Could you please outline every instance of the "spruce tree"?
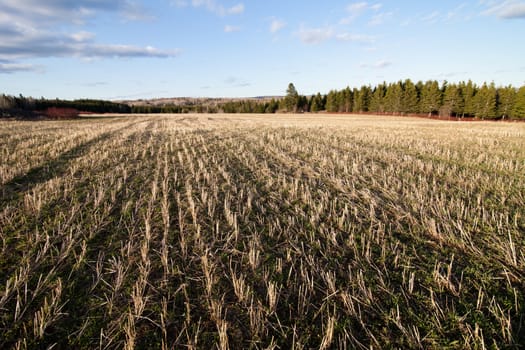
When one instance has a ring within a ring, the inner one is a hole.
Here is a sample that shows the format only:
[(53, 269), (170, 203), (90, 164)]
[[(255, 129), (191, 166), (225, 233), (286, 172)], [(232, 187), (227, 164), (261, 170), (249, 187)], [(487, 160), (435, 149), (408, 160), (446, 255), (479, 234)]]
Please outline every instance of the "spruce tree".
[(403, 85), (402, 112), (405, 113), (416, 113), (418, 110), (418, 94), (417, 89), (410, 79), (406, 79)]
[(441, 106), (442, 92), (437, 81), (427, 81), (422, 88), (420, 101), (420, 105), (421, 111), (430, 115), (438, 112)]
[(344, 110), (344, 91), (337, 91), (336, 94), (336, 111), (339, 112), (343, 112)]
[(312, 95), (309, 103), (310, 107), (310, 112), (316, 113), (317, 112), (321, 109), (320, 108), (317, 98), (317, 96), (316, 95)]
[(290, 83), (286, 91), (286, 96), (284, 100), (285, 102), (285, 107), (288, 112), (296, 112), (298, 107), (299, 101), (299, 95), (293, 83)]
[(369, 110), (372, 112), (382, 113), (385, 112), (384, 101), (384, 99), (386, 91), (386, 82), (375, 87), (371, 95), (370, 102)]
[(394, 113), (400, 113), (402, 104), (403, 92), (402, 85), (401, 87), (401, 82), (396, 82), (398, 83), (393, 83), (388, 85), (385, 97), (385, 108), (387, 112)]
[(497, 94), (496, 89), (494, 83), (489, 84), (488, 86), (485, 82), (479, 90), (474, 99), (474, 107), (475, 109), (474, 114), (477, 118), (484, 119), (491, 119), (496, 118), (497, 106)]
[(462, 87), (460, 84), (461, 89), (462, 88), (464, 99), (464, 111), (462, 116), (466, 116), (473, 117), (475, 114), (475, 107), (474, 103), (478, 88), (477, 87), (470, 79), (466, 84), (464, 82)]
[(505, 120), (511, 116), (515, 101), (516, 95), (516, 89), (509, 85), (509, 86), (498, 89), (498, 116)]
[(326, 111), (329, 112), (337, 112), (338, 108), (337, 103), (337, 93), (335, 90), (331, 90), (328, 94), (327, 96), (326, 105)]
[(518, 91), (516, 95), (515, 100), (514, 106), (512, 110), (512, 117), (516, 119), (525, 119), (525, 86), (522, 86)]
[(348, 86), (343, 92), (343, 111), (347, 113), (352, 111), (353, 105), (353, 96), (352, 91)]
[(458, 85), (454, 84), (447, 84), (444, 93), (443, 101), (443, 105), (441, 111), (443, 115), (450, 116), (459, 116), (463, 115), (464, 109), (464, 100), (462, 90)]
[(371, 88), (368, 86), (362, 86), (360, 90), (354, 89), (353, 93), (354, 97), (354, 104), (353, 111), (356, 112), (367, 112), (369, 107), (371, 91)]

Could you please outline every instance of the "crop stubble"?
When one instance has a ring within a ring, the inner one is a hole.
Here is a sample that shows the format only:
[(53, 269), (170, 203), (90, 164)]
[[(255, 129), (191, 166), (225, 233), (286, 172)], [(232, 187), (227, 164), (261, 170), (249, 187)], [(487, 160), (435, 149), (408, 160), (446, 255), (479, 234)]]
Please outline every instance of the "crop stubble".
[(463, 123), (389, 117), (282, 115), (275, 116), (207, 115), (121, 117), (54, 122), (0, 122), (0, 175), (2, 200), (0, 204), (0, 344), (1, 348), (31, 348), (49, 346), (84, 348), (203, 348), (215, 345), (220, 348), (435, 348), (517, 347), (525, 342), (525, 125), (507, 123)]

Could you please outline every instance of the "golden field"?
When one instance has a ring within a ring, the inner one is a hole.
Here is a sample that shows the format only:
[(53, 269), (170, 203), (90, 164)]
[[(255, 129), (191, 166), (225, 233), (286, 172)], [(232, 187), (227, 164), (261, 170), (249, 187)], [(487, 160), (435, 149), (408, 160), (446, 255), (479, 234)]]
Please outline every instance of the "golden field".
[(185, 115), (93, 116), (71, 121), (0, 121), (0, 348), (20, 348), (180, 349), (185, 348), (320, 349), (447, 348), (519, 348), (525, 341), (525, 123), (449, 122), (413, 118), (348, 115), (258, 115), (192, 114)]

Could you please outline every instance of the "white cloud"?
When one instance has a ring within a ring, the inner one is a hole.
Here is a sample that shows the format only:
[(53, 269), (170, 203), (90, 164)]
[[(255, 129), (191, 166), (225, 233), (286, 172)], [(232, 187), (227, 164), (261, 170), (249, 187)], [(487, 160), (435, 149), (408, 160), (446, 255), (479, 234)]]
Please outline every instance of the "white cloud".
[(78, 32), (71, 35), (71, 38), (75, 41), (80, 42), (92, 40), (95, 36), (93, 33), (85, 31), (80, 31), (82, 32)]
[(242, 29), (239, 26), (227, 25), (224, 28), (224, 32), (227, 33), (239, 32)]
[(243, 3), (238, 4), (228, 9), (227, 12), (228, 14), (232, 14), (232, 15), (236, 14), (240, 14), (244, 13), (245, 7)]
[(369, 63), (364, 63), (360, 64), (361, 69), (362, 68), (379, 69), (383, 69), (392, 65), (392, 62), (391, 62), (387, 60), (382, 60), (371, 64)]
[[(245, 6), (242, 2), (234, 6), (227, 8), (215, 0), (191, 0), (192, 6), (196, 8), (202, 7), (209, 11), (221, 16), (242, 14), (245, 10)], [(185, 2), (176, 1), (180, 4), (185, 4)]]
[(357, 2), (359, 3), (354, 3), (347, 6), (346, 10), (352, 15), (358, 15), (362, 13), (363, 11), (367, 9), (368, 5), (368, 3), (366, 2)]
[[(0, 63), (2, 63), (1, 73), (21, 71), (35, 71), (35, 66), (20, 61), (37, 58), (59, 57), (101, 58), (106, 57), (168, 57), (177, 55), (180, 50), (162, 50), (151, 47), (141, 47), (132, 45), (112, 44), (100, 44), (95, 41), (95, 34), (81, 29), (87, 19), (102, 12), (124, 15), (124, 11), (135, 3), (124, 0), (108, 2), (100, 0), (57, 1), (15, 0), (2, 0), (0, 4)], [(71, 27), (77, 29), (71, 34), (66, 30)]]
[(461, 4), (452, 10), (448, 12), (446, 16), (446, 20), (449, 21), (459, 18), (462, 12), (467, 6), (468, 5), (464, 3), (462, 4)]
[(102, 11), (118, 13), (121, 17), (129, 20), (134, 19), (152, 18), (143, 7), (135, 0), (115, 0), (111, 1), (95, 0), (78, 0), (74, 1), (58, 0), (49, 1), (35, 0), (2, 0), (0, 3), (0, 13), (16, 19), (23, 23), (37, 21), (42, 24), (61, 23), (68, 23), (83, 24), (86, 19), (93, 16)]
[(0, 63), (0, 74), (10, 74), (19, 72), (40, 71), (42, 70), (42, 67), (31, 64), (17, 63)]
[(511, 0), (501, 2), (497, 3), (491, 2), (485, 2), (488, 7), (483, 13), (485, 15), (492, 15), (496, 16), (501, 19), (518, 19), (520, 18), (525, 19), (525, 2), (521, 1)]
[(381, 9), (383, 5), (381, 3), (377, 3), (372, 5), (367, 2), (359, 2), (350, 4), (346, 8), (347, 16), (340, 20), (340, 24), (349, 24), (362, 15), (366, 12), (369, 11), (377, 12)]
[(374, 43), (376, 39), (372, 36), (360, 34), (342, 33), (336, 36), (337, 39), (341, 41), (351, 42), (368, 43)]
[(177, 7), (182, 7), (180, 8), (188, 6), (188, 2), (185, 0), (172, 0), (171, 3), (173, 5)]
[(336, 40), (342, 42), (347, 42), (373, 44), (377, 39), (373, 36), (363, 34), (359, 34), (344, 32), (339, 32), (335, 31), (333, 27), (325, 27), (311, 28), (301, 27), (295, 34), (303, 43), (312, 45), (319, 44), (325, 42), (329, 40)]
[(318, 44), (333, 38), (334, 34), (333, 29), (329, 27), (321, 28), (306, 28), (302, 27), (297, 33), (297, 35), (303, 43), (310, 44)]
[(283, 21), (275, 18), (271, 20), (270, 27), (270, 32), (274, 34), (278, 32), (283, 29), (286, 25), (286, 22)]
[(387, 20), (392, 17), (393, 13), (391, 12), (384, 12), (374, 15), (368, 23), (370, 25), (380, 25), (384, 23)]
[(224, 82), (227, 85), (237, 87), (246, 87), (251, 85), (251, 83), (243, 79), (236, 77), (235, 77), (232, 76), (225, 79)]
[(439, 19), (441, 15), (439, 11), (435, 11), (423, 17), (422, 16), (421, 21), (432, 24), (432, 23), (436, 23)]
[(180, 54), (180, 50), (173, 50), (169, 51), (161, 50), (151, 46), (148, 46), (144, 48), (131, 45), (105, 45), (95, 44), (93, 45), (88, 45), (83, 47), (79, 47), (77, 53), (79, 56), (91, 58), (108, 57), (152, 57), (165, 58), (175, 56)]
[(143, 6), (136, 1), (126, 0), (124, 5), (121, 10), (121, 14), (126, 20), (131, 21), (150, 21), (156, 18), (148, 12)]
[(372, 67), (379, 68), (385, 68), (392, 65), (392, 62), (384, 60), (378, 62)]

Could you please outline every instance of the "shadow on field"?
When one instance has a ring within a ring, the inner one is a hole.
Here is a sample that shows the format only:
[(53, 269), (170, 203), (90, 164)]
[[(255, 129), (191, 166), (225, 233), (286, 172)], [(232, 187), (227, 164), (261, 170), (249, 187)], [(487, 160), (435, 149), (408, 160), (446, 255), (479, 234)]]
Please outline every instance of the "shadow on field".
[(64, 152), (55, 158), (50, 160), (39, 166), (29, 169), (26, 173), (17, 176), (0, 187), (1, 200), (0, 201), (0, 210), (5, 208), (8, 204), (19, 200), (25, 192), (29, 191), (37, 185), (45, 182), (55, 177), (59, 177), (64, 175), (71, 161), (88, 153), (91, 147), (101, 141), (110, 137), (120, 130), (116, 130), (104, 133), (92, 139), (82, 143)]

